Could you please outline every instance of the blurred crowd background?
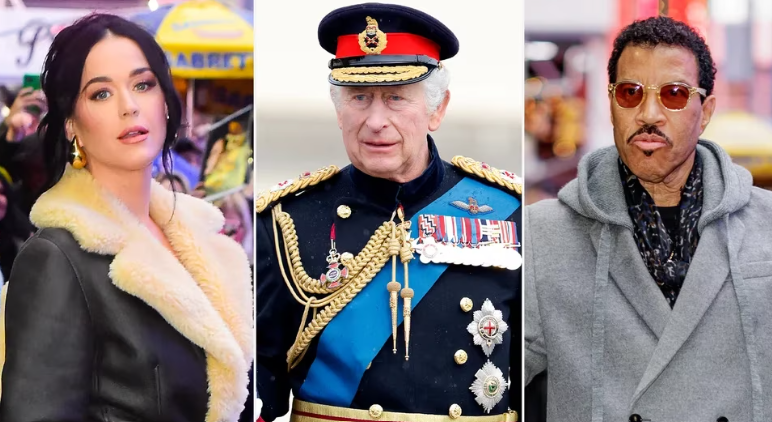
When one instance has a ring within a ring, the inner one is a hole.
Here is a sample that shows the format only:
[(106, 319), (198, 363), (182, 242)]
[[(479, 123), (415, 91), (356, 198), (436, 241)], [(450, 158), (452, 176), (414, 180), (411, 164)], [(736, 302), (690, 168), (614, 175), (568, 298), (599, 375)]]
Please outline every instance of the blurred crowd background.
[(606, 68), (614, 36), (631, 21), (664, 13), (697, 28), (707, 41), (718, 69), (714, 93), (717, 97), (717, 111), (702, 138), (721, 143), (737, 163), (751, 169), (757, 186), (772, 187), (772, 41), (772, 0), (541, 0), (525, 2), (525, 120), (526, 203), (532, 203), (541, 199), (555, 197), (559, 189), (576, 175), (576, 165), (583, 155), (598, 148), (613, 145), (607, 90), (608, 79)]
[(0, 0), (0, 123), (0, 270), (0, 279), (7, 279), (18, 248), (35, 231), (27, 216), (39, 193), (45, 170), (36, 128), (47, 109), (40, 87), (39, 75), (48, 49), (56, 34), (76, 20), (95, 11), (113, 13), (130, 19), (151, 31), (167, 54), (176, 86), (184, 105), (183, 127), (172, 154), (172, 178), (164, 174), (161, 156), (154, 162), (154, 177), (167, 188), (204, 198), (220, 208), (226, 219), (224, 232), (242, 244), (251, 260), (253, 247), (252, 123), (253, 95), (253, 0)]

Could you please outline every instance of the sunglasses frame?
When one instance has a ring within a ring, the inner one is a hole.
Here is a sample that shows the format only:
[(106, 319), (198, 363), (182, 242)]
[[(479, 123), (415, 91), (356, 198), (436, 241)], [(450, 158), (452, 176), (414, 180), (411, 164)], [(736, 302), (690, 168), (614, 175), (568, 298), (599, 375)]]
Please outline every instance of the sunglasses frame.
[[(656, 90), (658, 101), (664, 108), (670, 111), (675, 112), (681, 111), (687, 108), (693, 95), (698, 92), (702, 97), (707, 97), (707, 92), (705, 88), (694, 87), (682, 82), (667, 82), (656, 86), (652, 85), (648, 86), (637, 81), (629, 80), (624, 80), (608, 84), (608, 91), (617, 107), (628, 110), (636, 108), (645, 102), (649, 90)], [(689, 92), (689, 96), (684, 107), (680, 109), (672, 109), (664, 105), (661, 98), (661, 88), (668, 85), (675, 85), (687, 88)], [(624, 83), (630, 83), (643, 88), (643, 96), (639, 104), (633, 107), (624, 107), (620, 105), (616, 97), (616, 90), (617, 86)]]

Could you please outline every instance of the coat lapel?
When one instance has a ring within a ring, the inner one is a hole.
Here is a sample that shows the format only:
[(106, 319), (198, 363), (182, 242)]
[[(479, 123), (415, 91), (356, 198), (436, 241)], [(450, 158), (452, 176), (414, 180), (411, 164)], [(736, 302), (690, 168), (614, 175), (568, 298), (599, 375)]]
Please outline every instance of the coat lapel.
[(613, 253), (609, 270), (612, 279), (639, 315), (658, 339), (662, 336), (671, 314), (671, 310), (664, 296), (645, 266), (630, 230), (622, 227), (615, 227), (612, 247)]
[[(637, 401), (663, 371), (699, 324), (706, 311), (713, 302), (727, 279), (729, 272), (729, 262), (726, 233), (723, 220), (718, 220), (708, 225), (702, 233), (694, 258), (689, 267), (683, 286), (664, 331), (632, 398), (631, 406), (634, 406)], [(742, 238), (744, 233), (734, 233), (738, 238)]]
[(248, 371), (252, 361), (253, 314), (249, 264), (243, 251), (236, 243), (219, 233), (224, 219), (217, 209), (204, 201), (180, 194), (174, 195), (153, 181), (150, 211), (151, 217), (163, 230), (175, 253), (169, 251), (111, 194), (99, 186), (86, 170), (75, 170), (68, 166), (61, 181), (38, 200), (31, 213), (32, 222), (39, 228), (56, 227), (69, 230), (84, 250), (104, 255), (113, 255), (109, 276), (116, 287), (142, 300), (162, 315), (169, 324), (206, 352), (210, 398), (206, 422), (237, 420), (247, 397)]

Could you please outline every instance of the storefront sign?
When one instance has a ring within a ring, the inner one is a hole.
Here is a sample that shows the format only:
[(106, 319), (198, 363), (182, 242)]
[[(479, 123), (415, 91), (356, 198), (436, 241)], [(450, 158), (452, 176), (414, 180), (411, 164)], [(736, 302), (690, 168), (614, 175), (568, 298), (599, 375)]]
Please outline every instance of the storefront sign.
[(195, 52), (183, 53), (167, 52), (167, 57), (172, 67), (180, 69), (190, 69), (233, 70), (231, 69), (243, 70), (247, 68), (248, 61), (252, 59), (252, 53), (227, 53)]

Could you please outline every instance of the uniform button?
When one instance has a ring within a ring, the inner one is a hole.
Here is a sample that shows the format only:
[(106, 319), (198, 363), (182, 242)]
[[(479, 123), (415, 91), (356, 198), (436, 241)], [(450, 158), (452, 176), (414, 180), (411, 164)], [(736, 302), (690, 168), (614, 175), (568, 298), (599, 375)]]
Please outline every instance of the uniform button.
[(349, 206), (345, 205), (340, 205), (337, 209), (337, 215), (342, 218), (346, 219), (347, 218), (351, 215), (351, 210)]
[(728, 422), (728, 418), (727, 418), (723, 416), (722, 416), (717, 419), (717, 422)]
[(637, 414), (631, 414), (629, 418), (629, 422), (642, 422), (643, 420), (641, 416)]
[(449, 411), (449, 415), (451, 419), (456, 419), (460, 417), (462, 413), (462, 411), (461, 407), (457, 404), (452, 404), (450, 407)]
[(465, 312), (469, 312), (473, 307), (473, 303), (471, 299), (467, 297), (463, 297), (465, 298), (462, 298), (460, 303), (461, 309)]
[(462, 365), (467, 362), (467, 357), (468, 359), (467, 353), (463, 350), (457, 350), (454, 355), (454, 359), (457, 364)]
[(373, 419), (377, 419), (381, 417), (383, 413), (383, 409), (380, 405), (376, 404), (373, 404), (369, 409), (369, 414)]

